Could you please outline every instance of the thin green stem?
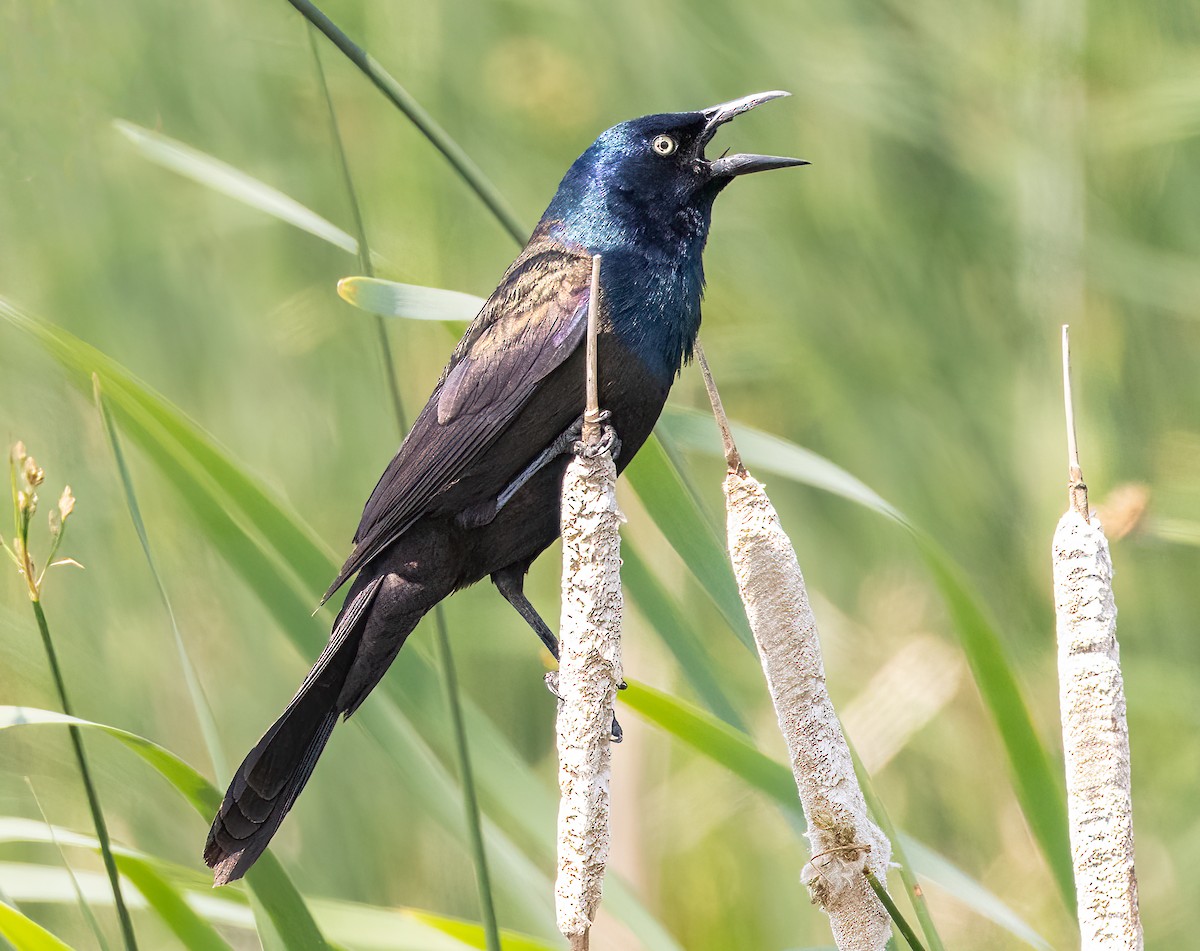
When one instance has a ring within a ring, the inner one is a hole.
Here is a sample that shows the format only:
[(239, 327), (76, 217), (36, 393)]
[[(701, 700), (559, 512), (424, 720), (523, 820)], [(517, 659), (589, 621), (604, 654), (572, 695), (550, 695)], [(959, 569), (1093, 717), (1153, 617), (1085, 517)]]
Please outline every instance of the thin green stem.
[(12, 550), (2, 536), (0, 539), (0, 546), (13, 562), (16, 567), (20, 570), (23, 566), (15, 551)]
[[(315, 35), (316, 29), (310, 23), (307, 32), (320, 87), (326, 107), (339, 167), (347, 193), (354, 225), (360, 268), (364, 276), (373, 277), (374, 271), (368, 244), (366, 240), (365, 223), (357, 197), (334, 106), (319, 53)], [(407, 431), (407, 420), (386, 325), (382, 317), (374, 315), (374, 323), (384, 375), (401, 439)]]
[(893, 858), (899, 867), (899, 873), (909, 899), (931, 951), (946, 951), (935, 925), (922, 889), (906, 853), (900, 836), (876, 791), (871, 778), (852, 744), (850, 749), (858, 779), (867, 805), (873, 817), (889, 840), (893, 851)]
[[(88, 764), (81, 731), (72, 723), (68, 728), (100, 847), (105, 868), (109, 878), (114, 897), (115, 906), (127, 951), (136, 951), (137, 944), (131, 919), (122, 894), (118, 871), (112, 852), (107, 827)], [(69, 716), (74, 716), (45, 615), (39, 600), (34, 599), (32, 604), (63, 712)]]
[(64, 849), (29, 776), (24, 776), (26, 784), (45, 825), (52, 843), (55, 847), (72, 886), (80, 910), (96, 939), (101, 951), (109, 951), (109, 947), (94, 913), (85, 898), (81, 887)]
[(416, 100), (367, 52), (351, 40), (318, 8), (308, 0), (289, 0), (292, 6), (327, 37), (392, 103), (404, 113), (442, 154), (515, 240), (523, 246), (529, 234), (496, 188), (466, 153)]
[(492, 897), (492, 888), (483, 839), (479, 806), (471, 763), (454, 662), (443, 610), (439, 603), (435, 608), (438, 647), (448, 705), (455, 737), (471, 846), (475, 863), (487, 951), (500, 951), (501, 946), (498, 923)]
[(883, 905), (894, 923), (913, 951), (925, 951), (924, 947), (910, 926), (904, 918), (886, 890), (875, 875), (868, 869), (864, 873), (872, 889)]
[(157, 568), (130, 471), (121, 444), (116, 424), (105, 400), (99, 376), (93, 372), (93, 396), (114, 460), (124, 493), (128, 511), (152, 577), (171, 626), (175, 644), (185, 681), (216, 778), (220, 782), (226, 782), (229, 776), (212, 708), (187, 651), (165, 583)]
[[(440, 663), (455, 740), (468, 831), (476, 874), (483, 927), (487, 951), (501, 951), (500, 935), (482, 830), (482, 823), (449, 635), (442, 606), (438, 604), (434, 609)], [(351, 207), (357, 237), (360, 265), (365, 276), (374, 276), (364, 222), (331, 97), (313, 32), (310, 27), (309, 36), (318, 78), (325, 102), (336, 153)], [(402, 438), (407, 431), (408, 424), (385, 323), (382, 317), (374, 316), (375, 323), (396, 422)], [(304, 13), (303, 5), (292, 1)]]

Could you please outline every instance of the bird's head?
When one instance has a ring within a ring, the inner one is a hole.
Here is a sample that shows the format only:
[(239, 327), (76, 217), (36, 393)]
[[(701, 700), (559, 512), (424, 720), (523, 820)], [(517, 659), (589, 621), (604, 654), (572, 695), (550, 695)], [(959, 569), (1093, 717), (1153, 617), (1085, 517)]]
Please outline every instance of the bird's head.
[(630, 227), (639, 231), (695, 231), (695, 237), (704, 238), (714, 197), (736, 177), (753, 172), (809, 164), (800, 159), (754, 154), (725, 154), (709, 160), (704, 151), (722, 125), (766, 101), (790, 95), (780, 90), (750, 95), (698, 111), (650, 115), (618, 124), (602, 133), (570, 168), (543, 220), (566, 229), (568, 235), (598, 251), (612, 241), (627, 240)]

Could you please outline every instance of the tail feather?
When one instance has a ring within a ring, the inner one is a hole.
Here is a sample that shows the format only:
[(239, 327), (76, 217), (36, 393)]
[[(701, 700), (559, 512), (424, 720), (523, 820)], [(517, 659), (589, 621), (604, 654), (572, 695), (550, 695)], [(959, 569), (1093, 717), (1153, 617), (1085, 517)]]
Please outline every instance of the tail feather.
[(329, 643), (287, 708), (243, 761), (233, 779), (210, 830), (204, 853), (205, 863), (214, 870), (214, 885), (221, 885), (239, 879), (262, 853), (308, 780), (343, 708), (339, 698), (347, 677), (357, 657), (364, 621), (383, 579), (374, 579), (353, 595), (339, 615)]
[(214, 870), (214, 885), (223, 885), (241, 878), (263, 852), (310, 776), (319, 756), (331, 734), (337, 718), (337, 711), (329, 711), (316, 726), (304, 755), (279, 788), (279, 795), (268, 798), (260, 797), (248, 783), (232, 786), (213, 823), (204, 852), (205, 862)]

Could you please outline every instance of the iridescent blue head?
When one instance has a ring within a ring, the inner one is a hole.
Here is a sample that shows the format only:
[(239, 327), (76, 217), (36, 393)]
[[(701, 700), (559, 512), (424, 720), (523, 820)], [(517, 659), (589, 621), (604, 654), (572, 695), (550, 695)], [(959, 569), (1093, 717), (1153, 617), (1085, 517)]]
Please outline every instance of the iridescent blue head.
[(722, 124), (764, 102), (789, 95), (781, 90), (750, 95), (700, 111), (652, 115), (624, 122), (605, 131), (569, 168), (536, 233), (584, 248), (590, 253), (603, 255), (602, 277), (608, 317), (624, 343), (658, 373), (670, 380), (691, 352), (700, 321), (700, 304), (704, 283), (702, 257), (715, 197), (737, 176), (758, 171), (809, 164), (799, 159), (751, 154), (723, 155), (710, 161), (704, 150)]
[(751, 95), (699, 111), (651, 115), (624, 122), (605, 131), (570, 167), (542, 221), (554, 224), (554, 234), (588, 247), (595, 254), (625, 245), (631, 238), (674, 244), (678, 239), (700, 239), (702, 247), (715, 197), (736, 176), (758, 171), (808, 164), (800, 159), (750, 154), (725, 155), (713, 160), (706, 159), (705, 148), (723, 124), (762, 103), (789, 95), (781, 90)]

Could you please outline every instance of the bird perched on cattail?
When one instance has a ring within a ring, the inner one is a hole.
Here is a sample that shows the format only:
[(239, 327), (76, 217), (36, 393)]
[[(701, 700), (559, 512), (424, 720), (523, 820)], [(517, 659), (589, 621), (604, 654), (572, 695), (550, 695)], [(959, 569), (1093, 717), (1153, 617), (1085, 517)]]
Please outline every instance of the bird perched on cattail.
[(203, 855), (218, 885), (240, 878), (261, 854), (308, 779), (339, 715), (350, 717), (381, 678), (423, 615), (451, 593), (488, 576), (557, 657), (557, 640), (523, 593), (524, 577), (534, 559), (559, 535), (560, 489), (567, 457), (579, 436), (585, 402), (584, 346), (593, 254), (603, 255), (598, 353), (599, 403), (609, 414), (607, 436), (622, 470), (650, 434), (680, 367), (691, 355), (698, 330), (704, 281), (702, 261), (714, 199), (737, 175), (807, 163), (797, 159), (746, 153), (707, 159), (703, 150), (723, 124), (762, 103), (788, 94), (777, 91), (752, 95), (699, 111), (650, 115), (607, 129), (572, 165), (522, 253), (514, 260), (456, 348), (430, 398), (366, 503), (352, 553), (324, 598), (358, 574), (332, 628), (331, 639), (291, 702), (238, 768), (212, 826)]

